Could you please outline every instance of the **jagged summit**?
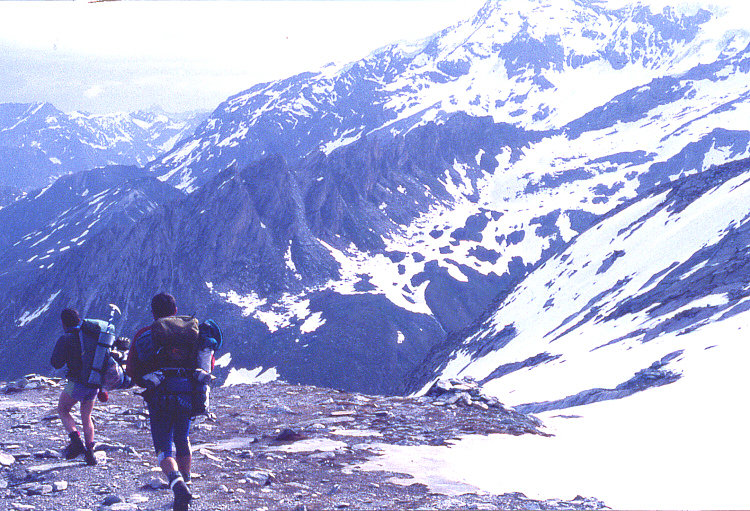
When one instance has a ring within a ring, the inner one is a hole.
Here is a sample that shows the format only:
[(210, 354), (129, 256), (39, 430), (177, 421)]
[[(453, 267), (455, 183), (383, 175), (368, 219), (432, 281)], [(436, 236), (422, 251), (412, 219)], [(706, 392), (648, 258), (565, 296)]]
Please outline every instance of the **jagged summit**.
[(724, 31), (719, 17), (706, 10), (682, 14), (669, 9), (657, 14), (644, 7), (610, 10), (595, 3), (570, 1), (528, 1), (519, 6), (518, 2), (487, 2), (476, 16), (418, 42), (391, 44), (356, 62), (254, 86), (222, 103), (194, 136), (152, 165), (149, 169), (184, 191), (193, 191), (215, 173), (235, 161), (241, 166), (267, 154), (279, 153), (292, 160), (318, 150), (328, 152), (372, 132), (391, 137), (432, 120), (442, 122), (450, 115), (460, 111), (535, 130), (559, 128), (621, 93), (662, 76), (680, 74), (697, 65), (712, 62), (721, 55), (731, 55), (748, 44), (750, 35), (747, 31)]

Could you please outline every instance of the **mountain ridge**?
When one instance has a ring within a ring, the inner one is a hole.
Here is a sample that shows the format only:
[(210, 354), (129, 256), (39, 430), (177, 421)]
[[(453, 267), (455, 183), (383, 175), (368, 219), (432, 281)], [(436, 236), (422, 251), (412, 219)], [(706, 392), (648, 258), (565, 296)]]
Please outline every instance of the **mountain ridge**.
[[(750, 32), (735, 31), (721, 42), (704, 37), (698, 28), (716, 18), (706, 9), (692, 15), (656, 14), (645, 8), (634, 11), (605, 9), (592, 2), (570, 2), (565, 9), (556, 9), (548, 2), (529, 2), (530, 12), (522, 16), (502, 2), (488, 1), (475, 17), (419, 42), (388, 45), (359, 61), (313, 73), (304, 73), (279, 81), (260, 84), (231, 97), (214, 111), (206, 125), (189, 141), (152, 164), (149, 169), (181, 189), (190, 191), (206, 181), (206, 177), (235, 161), (241, 166), (270, 153), (280, 152), (291, 160), (322, 148), (325, 152), (369, 133), (397, 134), (432, 120), (441, 121), (459, 110), (474, 116), (492, 115), (497, 122), (508, 122), (527, 129), (556, 129), (618, 94), (666, 74), (678, 74), (700, 63), (710, 63), (724, 53), (731, 54), (750, 43)], [(553, 52), (546, 50), (543, 31), (559, 22), (566, 35), (566, 42), (549, 39)], [(595, 23), (601, 32), (589, 31), (583, 38), (573, 35), (584, 18), (587, 24)], [(620, 32), (609, 44), (599, 42), (616, 25), (614, 20), (620, 21)], [(596, 88), (584, 85), (596, 75), (607, 87)], [(504, 75), (507, 84), (498, 88), (488, 86)], [(539, 63), (523, 60), (540, 53), (545, 56)], [(507, 34), (524, 36), (524, 41), (512, 42)], [(555, 113), (558, 109), (575, 107), (577, 111)], [(567, 74), (554, 71), (556, 65), (566, 68)], [(575, 51), (587, 58), (572, 58)], [(579, 94), (581, 85), (585, 86), (586, 95)], [(628, 66), (629, 74), (617, 73)], [(568, 61), (560, 58), (568, 52)]]
[(163, 152), (169, 150), (181, 139), (190, 135), (197, 125), (203, 120), (204, 114), (175, 115), (162, 112), (140, 111), (131, 113), (91, 114), (81, 112), (63, 113), (48, 102), (30, 103), (0, 103), (0, 185), (11, 185), (26, 191), (41, 186), (45, 186), (58, 177), (73, 172), (85, 171), (98, 167), (114, 164), (143, 166)]

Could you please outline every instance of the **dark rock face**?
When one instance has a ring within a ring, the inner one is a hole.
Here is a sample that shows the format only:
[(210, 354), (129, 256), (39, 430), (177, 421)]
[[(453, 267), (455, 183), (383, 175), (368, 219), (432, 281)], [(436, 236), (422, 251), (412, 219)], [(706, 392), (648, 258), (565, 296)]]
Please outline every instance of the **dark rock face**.
[[(123, 311), (120, 327), (127, 336), (149, 321), (148, 304), (152, 295), (167, 289), (178, 298), (180, 310), (216, 319), (231, 335), (233, 363), (244, 367), (273, 366), (289, 381), (309, 382), (380, 393), (404, 393), (403, 381), (445, 331), (462, 329), (479, 314), (499, 291), (508, 287), (524, 273), (486, 275), (452, 260), (468, 280), (459, 283), (433, 262), (425, 261), (413, 285), (429, 280), (424, 296), (433, 313), (413, 311), (388, 299), (370, 282), (378, 269), (366, 268), (361, 275), (348, 275), (334, 252), (354, 248), (369, 255), (382, 254), (405, 271), (406, 253), (386, 250), (385, 238), (433, 207), (455, 200), (445, 187), (445, 175), (456, 161), (471, 163), (465, 176), (473, 182), (485, 173), (475, 162), (480, 149), (492, 155), (507, 147), (514, 151), (539, 135), (459, 114), (442, 126), (428, 125), (389, 142), (377, 137), (365, 139), (327, 155), (317, 154), (289, 166), (281, 157), (268, 157), (242, 169), (233, 164), (191, 195), (181, 198), (177, 192), (151, 201), (151, 206), (138, 208), (134, 223), (108, 221), (103, 229), (56, 256), (55, 264), (38, 267), (20, 259), (18, 264), (27, 269), (6, 275), (6, 307), (0, 313), (11, 317), (0, 335), (17, 340), (5, 343), (3, 350), (16, 350), (19, 342), (41, 350), (59, 329), (57, 314), (64, 305), (76, 306), (88, 317), (105, 316), (109, 303), (118, 303)], [(55, 224), (56, 212), (65, 210), (66, 224), (80, 231), (85, 212), (96, 206), (84, 201), (71, 209), (70, 202), (80, 197), (82, 187), (94, 192), (94, 176), (104, 196), (119, 196), (123, 187), (144, 186), (145, 181), (127, 180), (125, 169), (111, 169), (106, 172), (69, 176), (75, 187), (64, 181), (0, 214), (31, 210), (44, 199), (46, 214), (5, 235), (9, 242), (37, 228), (38, 232), (19, 245), (7, 249), (5, 257), (16, 260), (47, 233), (38, 226)], [(464, 228), (474, 238), (495, 214), (490, 211), (469, 217)], [(7, 374), (45, 368), (45, 359), (36, 359), (27, 367), (3, 367)], [(353, 287), (346, 292), (329, 283), (347, 279)], [(57, 245), (56, 239), (50, 237), (36, 246)], [(22, 311), (17, 304), (33, 304)]]
[(411, 313), (397, 307), (381, 295), (364, 294), (354, 295), (341, 295), (330, 290), (316, 295), (309, 295), (311, 311), (321, 312), (326, 322), (312, 333), (295, 341), (289, 333), (280, 332), (274, 336), (273, 348), (260, 341), (249, 349), (268, 365), (277, 365), (283, 357), (284, 363), (283, 370), (284, 378), (291, 381), (316, 383), (335, 382), (338, 387), (346, 389), (364, 389), (377, 394), (402, 394), (405, 390), (403, 383), (408, 373), (422, 361), (424, 354), (444, 333), (439, 323), (428, 315)]
[(562, 173), (554, 175), (547, 174), (542, 176), (537, 182), (526, 184), (525, 193), (533, 193), (546, 188), (555, 188), (567, 183), (571, 183), (578, 181), (590, 179), (593, 175), (592, 171), (583, 168), (567, 170)]
[(677, 352), (661, 360), (654, 362), (651, 366), (636, 373), (633, 377), (611, 389), (590, 389), (559, 400), (525, 404), (515, 407), (519, 411), (526, 413), (540, 413), (546, 411), (562, 409), (584, 405), (602, 401), (620, 399), (651, 388), (670, 384), (680, 379), (682, 375), (663, 368), (669, 361), (681, 353)]
[[(494, 370), (486, 377), (480, 382), (484, 384), (501, 377), (524, 368), (529, 368), (560, 358), (559, 355), (554, 356), (546, 352), (544, 352), (529, 358), (521, 362), (511, 363), (500, 366)], [(507, 333), (505, 337), (506, 341), (511, 339), (514, 332), (506, 329)], [(502, 347), (501, 345), (493, 344), (490, 349), (497, 349)]]
[(428, 264), (418, 277), (429, 281), (425, 294), (427, 302), (435, 316), (446, 331), (457, 331), (462, 329), (473, 321), (476, 316), (484, 310), (492, 301), (498, 293), (509, 287), (509, 282), (514, 282), (517, 276), (504, 275), (500, 276), (493, 274), (485, 276), (468, 267), (459, 265), (461, 272), (469, 278), (469, 282), (461, 282), (452, 278), (446, 269), (435, 264)]
[(567, 210), (566, 214), (570, 220), (571, 225), (571, 229), (579, 233), (583, 232), (595, 222), (597, 218), (597, 216), (589, 212), (581, 210)]
[[(688, 175), (698, 172), (702, 172), (706, 156), (710, 149), (715, 148), (727, 151), (729, 160), (733, 160), (744, 154), (750, 143), (750, 132), (721, 129), (715, 129), (697, 142), (689, 143), (678, 153), (667, 161), (652, 164), (647, 172), (640, 174), (638, 178), (639, 186), (639, 191), (645, 192), (660, 184), (668, 182), (681, 175)], [(675, 175), (675, 169), (679, 172)]]
[(616, 97), (605, 105), (592, 111), (566, 127), (567, 133), (570, 138), (577, 138), (584, 132), (604, 129), (612, 126), (619, 122), (631, 122), (645, 117), (647, 112), (657, 105), (662, 105), (674, 102), (685, 96), (691, 89), (688, 85), (673, 77), (663, 77), (655, 80), (645, 87), (629, 91)]
[(27, 104), (7, 103), (0, 105), (0, 186), (10, 185), (25, 190), (47, 185), (53, 179), (66, 174), (114, 164), (129, 165), (144, 165), (172, 147), (175, 141), (188, 136), (203, 119), (203, 113), (182, 119), (157, 112), (135, 112), (130, 114), (92, 115), (78, 113), (70, 114), (63, 113), (48, 103)]
[(602, 263), (598, 270), (597, 269), (597, 274), (603, 273), (607, 271), (614, 263), (617, 259), (625, 255), (625, 252), (620, 250), (616, 250), (610, 254)]

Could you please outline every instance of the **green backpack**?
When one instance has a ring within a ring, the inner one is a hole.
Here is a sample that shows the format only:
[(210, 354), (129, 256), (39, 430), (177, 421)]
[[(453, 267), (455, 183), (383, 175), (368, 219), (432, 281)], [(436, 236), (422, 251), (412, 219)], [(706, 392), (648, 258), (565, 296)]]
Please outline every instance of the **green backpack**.
[(195, 369), (196, 365), (196, 357), (198, 349), (199, 333), (199, 322), (194, 316), (169, 316), (155, 320), (151, 327), (151, 335), (153, 340), (157, 367), (170, 368)]
[(105, 381), (105, 375), (115, 362), (111, 356), (111, 351), (115, 341), (115, 329), (113, 324), (106, 321), (93, 319), (84, 319), (80, 326), (79, 337), (81, 345), (82, 365), (80, 376), (81, 383), (92, 388), (103, 388)]

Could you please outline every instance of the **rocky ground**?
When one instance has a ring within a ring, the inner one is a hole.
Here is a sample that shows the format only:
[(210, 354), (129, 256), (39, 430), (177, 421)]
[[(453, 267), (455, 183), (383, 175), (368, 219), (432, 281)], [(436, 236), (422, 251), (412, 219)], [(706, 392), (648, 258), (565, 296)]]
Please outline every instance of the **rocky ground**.
[[(259, 385), (242, 385), (212, 390), (212, 416), (197, 419), (191, 434), (194, 456), (192, 491), (198, 496), (190, 509), (205, 510), (429, 509), (603, 509), (605, 504), (595, 499), (579, 497), (571, 501), (556, 500), (534, 501), (519, 493), (499, 495), (476, 494), (446, 495), (435, 493), (423, 484), (396, 484), (393, 479), (401, 474), (358, 471), (356, 465), (378, 455), (378, 444), (441, 445), (463, 434), (544, 434), (541, 423), (532, 416), (521, 414), (481, 395), (470, 382), (446, 383), (419, 399), (362, 395), (327, 389), (276, 382)], [(54, 408), (61, 388), (59, 380), (30, 376), (23, 380), (0, 386), (0, 431), (5, 431), (0, 442), (0, 510), (171, 510), (172, 495), (157, 467), (150, 442), (147, 413), (141, 398), (133, 390), (112, 392), (107, 403), (97, 403), (95, 414), (98, 466), (86, 466), (81, 459), (66, 463), (59, 454), (67, 439)]]

